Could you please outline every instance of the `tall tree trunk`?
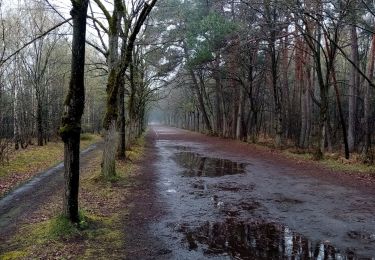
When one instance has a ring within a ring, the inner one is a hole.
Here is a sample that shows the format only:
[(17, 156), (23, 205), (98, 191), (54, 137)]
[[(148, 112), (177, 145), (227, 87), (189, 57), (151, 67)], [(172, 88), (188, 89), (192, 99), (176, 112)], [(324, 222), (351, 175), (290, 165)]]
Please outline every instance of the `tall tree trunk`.
[(227, 115), (225, 111), (225, 104), (224, 93), (220, 84), (220, 108), (222, 112), (222, 135), (223, 137), (227, 137), (228, 133), (228, 128)]
[(220, 92), (220, 82), (216, 76), (215, 78), (215, 98), (214, 107), (215, 111), (214, 122), (214, 130), (215, 134), (220, 135), (220, 133), (222, 129), (222, 115), (220, 107), (221, 107)]
[(37, 115), (36, 119), (37, 127), (37, 142), (38, 146), (43, 146), (43, 136), (44, 138), (43, 131), (43, 109), (40, 98), (41, 97), (37, 98)]
[[(17, 84), (13, 83), (15, 84), (12, 84), (13, 108), (13, 135), (15, 147), (15, 151), (19, 149), (20, 139), (19, 126), (18, 109), (18, 100), (17, 89)], [(0, 95), (0, 104), (2, 104), (1, 101), (1, 94)], [(0, 88), (0, 94), (1, 92), (1, 90)], [(21, 145), (22, 147), (22, 143), (21, 141)]]
[(200, 132), (200, 114), (198, 109), (197, 112), (197, 132)]
[(273, 94), (274, 102), (274, 113), (273, 117), (275, 133), (275, 147), (280, 148), (282, 144), (282, 136), (283, 132), (282, 125), (282, 117), (281, 90), (278, 84), (278, 54), (276, 48), (276, 38), (277, 34), (276, 21), (277, 18), (276, 7), (272, 5), (270, 1), (266, 0), (264, 1), (265, 7), (265, 14), (267, 21), (266, 21), (268, 28), (269, 37), (268, 42), (268, 51), (270, 56), (271, 68), (271, 82)]
[(72, 222), (79, 223), (78, 204), (79, 176), (80, 133), (81, 131), (81, 118), (83, 113), (85, 96), (84, 81), (85, 48), (86, 30), (86, 23), (87, 9), (89, 0), (72, 1), (72, 9), (71, 14), (73, 18), (73, 35), (72, 50), (71, 73), (71, 77), (69, 85), (69, 90), (65, 102), (65, 110), (62, 119), (62, 125), (60, 130), (60, 134), (64, 143), (64, 173), (65, 183), (63, 209), (64, 215)]
[(118, 159), (122, 160), (126, 158), (125, 149), (126, 151), (125, 144), (126, 140), (125, 123), (125, 105), (124, 94), (125, 90), (124, 87), (125, 87), (123, 83), (121, 83), (119, 90), (119, 113), (118, 122), (119, 140), (117, 154)]
[[(281, 65), (282, 81), (282, 85), (280, 88), (280, 94), (284, 93), (284, 95), (281, 95), (280, 100), (281, 106), (286, 110), (284, 114), (285, 114), (285, 121), (283, 125), (282, 126), (282, 131), (284, 135), (284, 136), (289, 137), (289, 136), (291, 132), (291, 127), (293, 96), (290, 92), (288, 72), (289, 66), (289, 55), (288, 48), (289, 40), (288, 33), (288, 28), (285, 28), (285, 33), (286, 35), (284, 39), (281, 44), (282, 44), (282, 55), (281, 53), (282, 58)], [(283, 100), (283, 96), (285, 97)]]
[(277, 82), (278, 73), (277, 70), (277, 62), (275, 50), (275, 43), (273, 43), (273, 50), (271, 56), (271, 62), (272, 80), (272, 84), (274, 99), (274, 103), (275, 109), (274, 114), (275, 130), (276, 134), (275, 139), (275, 147), (280, 148), (282, 144), (282, 136), (283, 132), (282, 125), (281, 102), (280, 91)]
[[(311, 136), (312, 128), (312, 119), (313, 105), (313, 101), (309, 91), (306, 91), (305, 95), (306, 109), (306, 124), (307, 124), (306, 128), (305, 143), (305, 147), (309, 147), (310, 145)], [(309, 64), (306, 69), (305, 71), (306, 75), (306, 83), (305, 83), (308, 89), (308, 90), (313, 89), (315, 88), (316, 80), (316, 74), (312, 68), (312, 66), (310, 66), (311, 58), (309, 58), (308, 63)], [(305, 55), (309, 57), (310, 54)]]
[[(119, 31), (121, 23), (121, 19), (119, 14), (122, 4), (115, 3), (111, 19), (109, 22), (108, 49), (109, 53), (108, 60), (108, 66), (109, 72), (107, 86), (106, 90), (107, 94), (107, 112), (106, 116), (111, 115), (105, 119), (104, 124), (105, 133), (104, 134), (104, 145), (102, 161), (102, 167), (101, 171), (104, 176), (110, 178), (116, 175), (115, 168), (115, 158), (117, 146), (118, 133), (116, 125), (119, 102), (119, 98), (117, 95), (119, 89), (122, 82), (118, 76), (119, 57), (118, 53), (119, 41)], [(111, 92), (116, 91), (116, 94)]]
[[(318, 141), (319, 143), (316, 154), (316, 159), (321, 159), (324, 157), (325, 149), (326, 131), (328, 111), (328, 81), (324, 79), (321, 58), (321, 47), (320, 43), (322, 38), (322, 29), (318, 26), (316, 34), (316, 40), (313, 44), (315, 45), (315, 50), (314, 57), (316, 73), (318, 81), (320, 93), (320, 107), (319, 105), (320, 110), (319, 117), (319, 136)], [(329, 79), (330, 68), (327, 68), (326, 79)]]
[[(356, 106), (357, 92), (359, 87), (358, 70), (353, 66), (351, 66), (350, 74), (349, 95), (349, 101), (348, 132), (348, 137), (349, 151), (352, 152), (355, 148), (355, 138), (356, 132), (355, 134), (356, 112)], [(358, 41), (356, 26), (352, 25), (350, 28), (351, 50), (351, 59), (356, 66), (359, 67)]]
[(318, 61), (316, 62), (317, 70), (317, 75), (319, 83), (320, 91), (320, 103), (319, 124), (319, 145), (316, 156), (316, 159), (320, 159), (323, 158), (325, 150), (326, 131), (328, 107), (328, 87), (324, 82), (321, 68), (320, 67), (320, 57), (315, 57)]
[(105, 131), (104, 138), (104, 144), (101, 174), (107, 178), (111, 178), (116, 175), (115, 166), (115, 160), (118, 141), (118, 135), (116, 121), (117, 123), (117, 115), (118, 107), (117, 96), (113, 96), (109, 93), (116, 88), (118, 89), (119, 81), (117, 77), (117, 71), (114, 67), (110, 72), (108, 80), (107, 89), (108, 96), (107, 99), (107, 110), (106, 117), (104, 120), (104, 127)]
[(212, 133), (212, 129), (205, 106), (203, 98), (203, 95), (202, 95), (200, 90), (199, 89), (198, 81), (197, 80), (194, 71), (191, 69), (189, 69), (189, 71), (191, 78), (193, 82), (193, 90), (195, 90), (195, 93), (197, 97), (200, 110), (202, 112), (202, 116), (207, 129), (210, 134)]
[(295, 87), (297, 89), (300, 91), (300, 97), (301, 125), (300, 129), (299, 142), (298, 146), (305, 149), (306, 145), (307, 121), (307, 112), (306, 93), (308, 93), (308, 87), (306, 86), (305, 75), (303, 68), (303, 59), (304, 55), (303, 50), (303, 41), (297, 35), (296, 37), (295, 60)]
[(347, 135), (345, 120), (344, 115), (342, 109), (341, 100), (337, 82), (335, 69), (333, 67), (332, 75), (334, 88), (335, 90), (337, 102), (337, 106), (338, 106), (340, 120), (343, 136), (344, 145), (345, 153), (345, 158), (348, 159), (349, 159), (350, 154), (348, 142)]
[[(107, 110), (104, 118), (105, 140), (102, 167), (102, 174), (107, 177), (112, 177), (116, 175), (115, 168), (115, 160), (117, 145), (118, 135), (116, 127), (116, 123), (118, 115), (118, 95), (119, 89), (126, 71), (132, 59), (132, 55), (137, 35), (140, 31), (142, 26), (152, 9), (158, 0), (152, 0), (149, 4), (145, 2), (142, 9), (139, 13), (137, 19), (134, 23), (134, 27), (126, 43), (121, 47), (121, 57), (115, 67), (116, 68), (111, 69), (109, 73), (107, 85)], [(112, 24), (111, 29), (112, 36), (117, 36), (118, 32), (117, 22), (113, 16), (111, 20)], [(124, 12), (123, 7), (123, 2), (120, 0), (115, 0), (115, 7), (118, 11), (120, 13)], [(116, 16), (118, 12), (113, 12), (114, 16)], [(113, 50), (115, 48), (109, 48)]]
[(236, 139), (241, 139), (241, 134), (243, 114), (243, 95), (243, 91), (242, 86), (239, 86), (239, 91), (238, 108), (236, 122)]
[[(364, 102), (364, 129), (365, 133), (364, 148), (362, 154), (363, 158), (365, 162), (372, 162), (373, 160), (371, 152), (371, 124), (370, 126), (371, 110), (370, 101), (372, 97), (372, 88), (369, 83), (366, 83), (365, 89)], [(374, 79), (373, 78), (374, 71), (375, 51), (375, 36), (373, 33), (372, 37), (371, 46), (368, 60), (367, 69), (367, 75), (370, 80)]]
[(112, 120), (107, 123), (105, 136), (104, 137), (103, 161), (102, 166), (102, 174), (107, 178), (111, 178), (115, 176), (116, 175), (115, 164), (115, 159), (117, 146), (116, 145), (118, 142), (118, 134), (116, 124), (116, 120)]

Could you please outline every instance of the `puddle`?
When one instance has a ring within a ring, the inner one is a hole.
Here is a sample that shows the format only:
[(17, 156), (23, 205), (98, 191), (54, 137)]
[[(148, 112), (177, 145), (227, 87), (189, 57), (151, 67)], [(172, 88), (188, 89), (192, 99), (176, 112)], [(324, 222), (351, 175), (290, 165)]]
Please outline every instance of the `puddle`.
[(180, 152), (175, 155), (174, 158), (176, 162), (186, 169), (182, 174), (183, 176), (190, 177), (218, 177), (228, 175), (241, 174), (245, 174), (245, 168), (248, 164), (242, 163), (234, 162), (230, 160), (217, 158), (207, 157), (201, 155), (197, 153), (189, 152)]
[(242, 208), (241, 209), (248, 211), (252, 211), (259, 208), (262, 205), (259, 202), (255, 201), (246, 201), (248, 202), (243, 201), (238, 205)]
[(209, 191), (208, 190), (208, 185), (205, 183), (195, 183), (190, 186), (194, 189), (196, 189), (201, 190), (205, 192)]
[(184, 234), (183, 243), (189, 250), (201, 251), (206, 255), (229, 256), (235, 259), (337, 259), (356, 259), (355, 254), (349, 250), (345, 252), (341, 252), (329, 244), (319, 243), (315, 243), (298, 234), (293, 232), (287, 227), (273, 223), (257, 222), (236, 222), (233, 218), (229, 218), (224, 222), (206, 222), (202, 225), (197, 227), (192, 227), (188, 225), (180, 225), (177, 231)]
[[(167, 195), (163, 197), (170, 213), (166, 214), (152, 232), (159, 234), (173, 252), (169, 259), (325, 259), (375, 259), (375, 228), (374, 224), (375, 200), (371, 193), (321, 179), (311, 176), (308, 170), (281, 165), (277, 162), (265, 161), (249, 156), (245, 153), (225, 150), (225, 157), (209, 143), (194, 143), (190, 144), (173, 140), (159, 144), (163, 160), (157, 164), (157, 172), (160, 176), (162, 193)], [(167, 180), (171, 180), (173, 185), (167, 186), (162, 183)], [(166, 193), (167, 189), (176, 189), (177, 193)], [(172, 227), (166, 228), (165, 223), (172, 223)], [(176, 230), (175, 226), (176, 222), (182, 227)]]
[(282, 198), (275, 199), (274, 201), (281, 204), (301, 204), (304, 202), (302, 201), (297, 199), (285, 197), (280, 197)]
[(174, 149), (180, 151), (191, 151), (191, 147), (183, 146), (176, 145), (172, 145), (170, 146), (166, 146), (167, 148)]

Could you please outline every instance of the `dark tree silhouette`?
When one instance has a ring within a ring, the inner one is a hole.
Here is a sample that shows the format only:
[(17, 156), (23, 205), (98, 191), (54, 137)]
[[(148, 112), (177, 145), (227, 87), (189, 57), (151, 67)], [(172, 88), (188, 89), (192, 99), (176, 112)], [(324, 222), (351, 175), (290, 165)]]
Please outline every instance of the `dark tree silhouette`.
[(73, 36), (72, 49), (71, 76), (68, 93), (65, 101), (64, 114), (62, 118), (62, 125), (60, 131), (61, 136), (64, 142), (64, 161), (65, 169), (64, 173), (65, 181), (65, 186), (63, 207), (64, 213), (69, 220), (75, 223), (79, 222), (78, 207), (79, 170), (80, 137), (81, 127), (81, 118), (83, 113), (85, 96), (84, 81), (85, 44), (86, 32), (86, 23), (87, 9), (89, 0), (72, 0), (72, 7), (71, 14), (73, 18)]

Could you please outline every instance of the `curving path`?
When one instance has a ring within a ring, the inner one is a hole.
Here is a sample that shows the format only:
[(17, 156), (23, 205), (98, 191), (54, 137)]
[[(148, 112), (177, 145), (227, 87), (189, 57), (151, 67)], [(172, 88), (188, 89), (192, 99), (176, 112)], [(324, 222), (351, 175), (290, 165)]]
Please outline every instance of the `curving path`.
[[(15, 189), (4, 197), (0, 199), (0, 243), (22, 220), (25, 217), (36, 210), (47, 201), (52, 196), (60, 193), (62, 198), (64, 180), (63, 176), (64, 172), (64, 165), (62, 161), (61, 163), (36, 176), (26, 183)], [(90, 161), (95, 151), (101, 149), (102, 143), (98, 143), (90, 146), (88, 148), (81, 152), (81, 167), (85, 167), (85, 164)]]

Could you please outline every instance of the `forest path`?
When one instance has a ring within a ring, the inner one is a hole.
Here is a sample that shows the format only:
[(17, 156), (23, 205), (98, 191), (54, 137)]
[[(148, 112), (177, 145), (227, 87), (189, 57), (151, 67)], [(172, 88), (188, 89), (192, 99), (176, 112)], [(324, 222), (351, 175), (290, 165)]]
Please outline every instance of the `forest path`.
[(372, 180), (358, 178), (354, 175), (330, 171), (311, 163), (297, 162), (286, 158), (278, 153), (236, 141), (208, 136), (179, 129), (161, 126), (151, 126), (147, 137), (146, 156), (142, 166), (143, 174), (139, 175), (131, 201), (134, 205), (125, 225), (128, 240), (125, 246), (129, 259), (282, 259), (297, 256), (301, 259), (325, 259), (331, 257), (335, 259), (347, 259), (358, 258), (375, 259), (375, 186)]
[[(51, 197), (57, 194), (61, 194), (61, 199), (63, 195), (64, 179), (63, 177), (64, 173), (64, 164), (62, 162), (57, 165), (39, 174), (26, 183), (20, 186), (8, 194), (4, 197), (0, 199), (0, 238), (3, 239), (8, 235), (12, 233), (13, 229), (17, 227), (22, 220), (48, 202)], [(87, 163), (89, 163), (97, 150), (101, 149), (103, 144), (100, 142), (90, 146), (81, 152), (81, 157), (80, 168), (85, 167)]]

